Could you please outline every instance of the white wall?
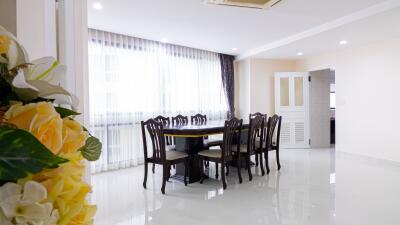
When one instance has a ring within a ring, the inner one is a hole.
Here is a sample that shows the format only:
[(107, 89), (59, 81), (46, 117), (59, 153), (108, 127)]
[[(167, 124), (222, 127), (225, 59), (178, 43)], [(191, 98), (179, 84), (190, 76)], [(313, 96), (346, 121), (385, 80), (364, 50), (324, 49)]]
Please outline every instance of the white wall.
[(274, 84), (274, 76), (275, 72), (281, 72), (294, 71), (296, 68), (296, 62), (292, 60), (280, 60), (258, 59), (247, 59), (236, 62), (235, 89), (235, 94), (236, 116), (243, 118), (247, 118), (250, 113), (261, 112), (270, 115), (275, 114)]
[(236, 116), (240, 118), (246, 118), (247, 116), (250, 112), (250, 60), (240, 60), (242, 61), (235, 62), (236, 67), (235, 65), (236, 70), (235, 75), (235, 103), (236, 107), (235, 112)]
[(50, 56), (57, 57), (56, 19), (55, 0), (17, 0), (17, 37), (19, 41), (26, 49), (31, 60), (37, 59), (46, 56)]
[(40, 58), (46, 56), (50, 56), (57, 57), (57, 47), (56, 24), (55, 0), (0, 0), (0, 24), (14, 34), (27, 51), (31, 60)]
[(251, 90), (250, 109), (252, 113), (259, 112), (266, 113), (270, 116), (275, 113), (275, 99), (274, 94), (275, 90), (274, 86), (275, 82), (274, 76), (276, 72), (290, 72), (295, 70), (296, 66), (296, 62), (291, 60), (282, 60), (260, 59), (252, 59), (250, 64), (251, 84)]
[(380, 43), (372, 44), (357, 48), (349, 48), (341, 51), (310, 57), (300, 61), (297, 64), (297, 69), (307, 71), (331, 68), (335, 70), (336, 74), (336, 94), (337, 98), (336, 119), (336, 147), (337, 151), (364, 155), (372, 157), (400, 162), (400, 144), (399, 140), (400, 134), (399, 130), (400, 126), (400, 56), (400, 39), (395, 39)]
[(17, 31), (16, 14), (16, 0), (1, 0), (0, 3), (0, 25), (2, 26), (10, 32), (16, 35)]
[(76, 95), (80, 101), (79, 104), (78, 110), (81, 114), (77, 119), (86, 126), (89, 127), (88, 78), (88, 36), (87, 13), (87, 0), (59, 0), (58, 10), (59, 32), (58, 36), (59, 48), (59, 59), (62, 64), (67, 66), (67, 72), (66, 76), (62, 78), (61, 83), (68, 91)]

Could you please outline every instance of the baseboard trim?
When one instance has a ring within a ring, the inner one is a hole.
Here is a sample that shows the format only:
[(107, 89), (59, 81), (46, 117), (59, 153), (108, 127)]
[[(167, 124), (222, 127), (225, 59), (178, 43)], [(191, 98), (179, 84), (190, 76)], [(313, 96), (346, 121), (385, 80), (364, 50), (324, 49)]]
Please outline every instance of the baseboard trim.
[(336, 149), (336, 157), (345, 158), (357, 158), (357, 160), (365, 160), (365, 162), (377, 164), (376, 165), (382, 164), (389, 165), (400, 167), (400, 161), (396, 161), (380, 158), (368, 155), (357, 153), (352, 153), (341, 151)]

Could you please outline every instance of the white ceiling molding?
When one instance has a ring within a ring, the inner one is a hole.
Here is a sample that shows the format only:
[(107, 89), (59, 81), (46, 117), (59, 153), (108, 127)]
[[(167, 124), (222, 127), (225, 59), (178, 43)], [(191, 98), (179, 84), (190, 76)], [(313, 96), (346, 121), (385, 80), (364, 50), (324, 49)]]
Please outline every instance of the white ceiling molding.
[(237, 57), (237, 60), (240, 60), (253, 57), (253, 56), (290, 44), (303, 39), (308, 38), (327, 31), (334, 29), (353, 22), (393, 9), (400, 7), (400, 0), (389, 0), (382, 3), (374, 5), (365, 9), (356, 12), (342, 17), (321, 25), (296, 34), (288, 37), (259, 47), (245, 52)]

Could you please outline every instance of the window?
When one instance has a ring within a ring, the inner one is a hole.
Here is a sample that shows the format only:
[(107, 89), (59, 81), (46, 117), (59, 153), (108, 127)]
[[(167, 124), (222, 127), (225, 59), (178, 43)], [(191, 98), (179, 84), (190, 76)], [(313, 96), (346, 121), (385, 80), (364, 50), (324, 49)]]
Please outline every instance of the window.
[(101, 137), (104, 144), (104, 152), (101, 159), (93, 164), (92, 171), (94, 172), (131, 166), (141, 163), (143, 156), (141, 134), (139, 122), (159, 115), (170, 116), (181, 114), (190, 116), (199, 113), (206, 114), (209, 119), (225, 119), (228, 109), (226, 98), (223, 90), (219, 57), (217, 53), (161, 43), (95, 30), (90, 30), (89, 49), (89, 79), (90, 113), (91, 131), (102, 134)]
[(331, 109), (335, 109), (336, 107), (336, 85), (333, 83), (331, 83), (330, 86), (330, 107)]
[(335, 109), (336, 107), (336, 94), (335, 92), (331, 92), (330, 95), (330, 107), (331, 109)]

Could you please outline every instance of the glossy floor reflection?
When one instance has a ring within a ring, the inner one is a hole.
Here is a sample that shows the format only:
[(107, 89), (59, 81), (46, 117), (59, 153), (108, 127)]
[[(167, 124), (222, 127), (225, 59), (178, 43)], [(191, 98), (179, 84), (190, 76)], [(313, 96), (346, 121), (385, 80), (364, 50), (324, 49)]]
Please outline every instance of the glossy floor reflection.
[(156, 224), (169, 225), (186, 224), (195, 225), (199, 224), (218, 225), (224, 224), (237, 225), (273, 225), (277, 224), (294, 225), (340, 225), (376, 225), (380, 224), (391, 225), (400, 225), (400, 215), (398, 211), (400, 204), (400, 168), (398, 164), (341, 153), (335, 154), (333, 149), (303, 150), (281, 150), (282, 170), (278, 173), (274, 164), (274, 158), (270, 159), (272, 165), (270, 176), (255, 175), (253, 181), (249, 183), (247, 175), (243, 169), (244, 182), (239, 185), (235, 168), (231, 168), (231, 173), (228, 179), (228, 188), (224, 191), (220, 182), (209, 178), (203, 184), (195, 183), (186, 187), (181, 183), (172, 181), (167, 184), (166, 195), (162, 195), (160, 191), (161, 183), (160, 167), (156, 169), (157, 173), (149, 176), (147, 191), (142, 188), (143, 167), (139, 167), (100, 174), (91, 177), (94, 188), (92, 199), (99, 206), (95, 225), (151, 225)]

